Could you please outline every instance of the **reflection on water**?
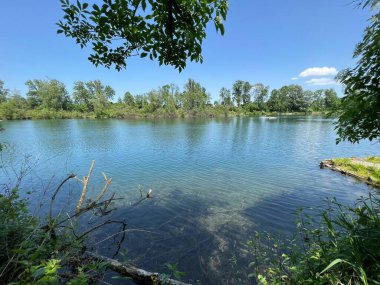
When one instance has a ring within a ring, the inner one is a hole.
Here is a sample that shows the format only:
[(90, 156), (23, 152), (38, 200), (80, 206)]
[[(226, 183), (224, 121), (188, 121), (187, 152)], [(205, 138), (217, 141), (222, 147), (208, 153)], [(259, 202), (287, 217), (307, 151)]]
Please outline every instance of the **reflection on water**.
[[(28, 153), (39, 161), (32, 174), (41, 178), (26, 180), (29, 185), (39, 190), (41, 181), (47, 186), (51, 176), (55, 175), (55, 181), (72, 171), (81, 176), (85, 175), (92, 160), (97, 160), (92, 183), (101, 183), (101, 172), (105, 171), (113, 180), (110, 190), (125, 198), (112, 215), (114, 219), (127, 218), (129, 229), (143, 229), (143, 231), (129, 231), (123, 247), (129, 249), (129, 257), (135, 264), (154, 271), (164, 271), (164, 263), (178, 263), (180, 270), (188, 272), (188, 280), (201, 280), (203, 284), (240, 284), (234, 281), (241, 277), (248, 263), (247, 250), (244, 245), (256, 229), (290, 234), (293, 230), (294, 212), (297, 207), (321, 205), (324, 198), (334, 196), (344, 202), (351, 202), (368, 191), (368, 187), (351, 179), (318, 167), (319, 161), (329, 157), (374, 155), (380, 153), (379, 145), (366, 142), (356, 145), (345, 143), (335, 146), (336, 135), (331, 120), (314, 117), (282, 117), (277, 119), (255, 118), (237, 118), (206, 120), (169, 120), (165, 121), (133, 120), (68, 120), (4, 122), (1, 140), (12, 144), (18, 154)], [(154, 199), (142, 203), (134, 207), (129, 207), (139, 196), (139, 184), (146, 189), (153, 188)], [(70, 185), (73, 201), (80, 192), (74, 185)], [(238, 272), (232, 270), (231, 257), (236, 257)], [(56, 204), (57, 209), (67, 204), (62, 196)], [(100, 249), (108, 254), (105, 243)], [(99, 237), (108, 234), (104, 231)]]

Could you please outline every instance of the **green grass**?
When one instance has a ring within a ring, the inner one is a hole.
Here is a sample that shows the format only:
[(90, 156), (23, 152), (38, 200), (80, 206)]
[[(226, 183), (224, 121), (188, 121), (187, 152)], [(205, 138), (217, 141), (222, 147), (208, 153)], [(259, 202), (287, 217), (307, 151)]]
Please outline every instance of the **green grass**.
[(380, 156), (370, 156), (372, 157), (368, 157), (364, 159), (365, 161), (375, 163), (379, 163), (380, 165)]
[[(378, 167), (370, 166), (366, 166), (354, 161), (353, 159), (347, 158), (338, 158), (332, 160), (335, 166), (340, 168), (341, 169), (355, 174), (367, 180), (369, 179), (371, 180), (376, 184), (380, 184), (380, 168)], [(364, 160), (368, 162), (373, 162), (377, 163), (377, 161), (380, 161), (380, 157), (371, 157)]]

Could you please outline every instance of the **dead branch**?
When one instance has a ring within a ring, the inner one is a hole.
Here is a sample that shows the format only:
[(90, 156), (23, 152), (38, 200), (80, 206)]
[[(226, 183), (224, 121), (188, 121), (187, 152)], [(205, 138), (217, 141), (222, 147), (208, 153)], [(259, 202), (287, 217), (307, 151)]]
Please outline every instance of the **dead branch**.
[(104, 186), (102, 191), (101, 192), (97, 197), (95, 201), (95, 203), (99, 201), (103, 196), (106, 192), (112, 181), (112, 178), (108, 179), (105, 173), (104, 172), (102, 173), (104, 178), (106, 182), (105, 186)]
[(167, 279), (162, 278), (160, 274), (147, 271), (127, 264), (123, 264), (116, 260), (87, 251), (86, 254), (91, 260), (107, 263), (110, 269), (120, 274), (120, 275), (132, 278), (134, 282), (138, 284), (161, 285), (190, 285), (190, 284), (179, 281), (172, 279)]
[(84, 176), (83, 181), (83, 187), (81, 196), (79, 200), (76, 208), (76, 212), (79, 212), (83, 203), (87, 190), (88, 181), (89, 181), (91, 174), (95, 163), (94, 159), (91, 164), (89, 172), (87, 176)]

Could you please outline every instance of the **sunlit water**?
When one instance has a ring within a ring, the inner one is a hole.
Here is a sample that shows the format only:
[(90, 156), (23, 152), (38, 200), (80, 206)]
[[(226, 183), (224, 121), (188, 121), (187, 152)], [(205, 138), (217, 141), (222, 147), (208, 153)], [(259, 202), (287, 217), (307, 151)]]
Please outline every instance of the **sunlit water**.
[[(89, 196), (95, 197), (102, 187), (102, 170), (113, 179), (109, 192), (123, 199), (118, 202), (118, 210), (110, 214), (113, 219), (125, 219), (130, 229), (122, 246), (128, 253), (129, 261), (145, 269), (162, 272), (166, 270), (164, 263), (177, 263), (180, 270), (187, 272), (186, 281), (201, 280), (202, 284), (233, 284), (237, 269), (231, 265), (231, 258), (236, 257), (238, 271), (244, 271), (247, 266), (245, 243), (256, 229), (291, 234), (294, 229), (295, 211), (300, 206), (321, 206), (325, 197), (336, 197), (339, 201), (351, 203), (368, 192), (371, 188), (352, 179), (330, 171), (319, 169), (319, 162), (324, 158), (339, 157), (380, 155), (380, 144), (365, 142), (355, 145), (347, 143), (335, 144), (336, 135), (332, 120), (309, 116), (311, 117), (283, 117), (279, 119), (255, 118), (233, 118), (229, 119), (153, 121), (137, 120), (62, 120), (1, 122), (5, 131), (0, 133), (1, 140), (8, 142), (8, 151), (3, 156), (4, 164), (8, 164), (1, 175), (4, 184), (9, 181), (5, 178), (18, 172), (25, 155), (32, 166), (24, 180), (23, 190), (34, 190), (33, 207), (38, 208), (41, 200), (48, 201), (48, 195), (43, 195), (43, 189), (53, 189), (67, 173), (73, 172), (82, 178), (87, 172), (92, 160), (96, 161)], [(140, 197), (139, 187), (144, 193), (152, 188), (154, 198), (135, 205)], [(66, 193), (61, 193), (55, 207), (57, 211), (67, 204)], [(72, 201), (76, 200), (80, 192), (80, 187), (71, 182), (70, 187)], [(99, 247), (103, 253), (112, 256), (113, 252), (107, 252), (107, 247)], [(97, 238), (107, 237), (108, 229)], [(13, 168), (9, 166), (9, 156), (12, 156)]]

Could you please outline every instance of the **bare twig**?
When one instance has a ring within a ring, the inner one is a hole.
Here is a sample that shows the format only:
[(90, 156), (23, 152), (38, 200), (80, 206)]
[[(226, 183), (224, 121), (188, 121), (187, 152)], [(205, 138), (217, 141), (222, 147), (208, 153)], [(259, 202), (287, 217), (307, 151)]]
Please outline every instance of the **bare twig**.
[(77, 205), (76, 210), (77, 214), (79, 212), (83, 203), (85, 196), (87, 192), (87, 188), (88, 182), (90, 178), (95, 162), (93, 159), (88, 175), (83, 178), (83, 188), (82, 193)]

